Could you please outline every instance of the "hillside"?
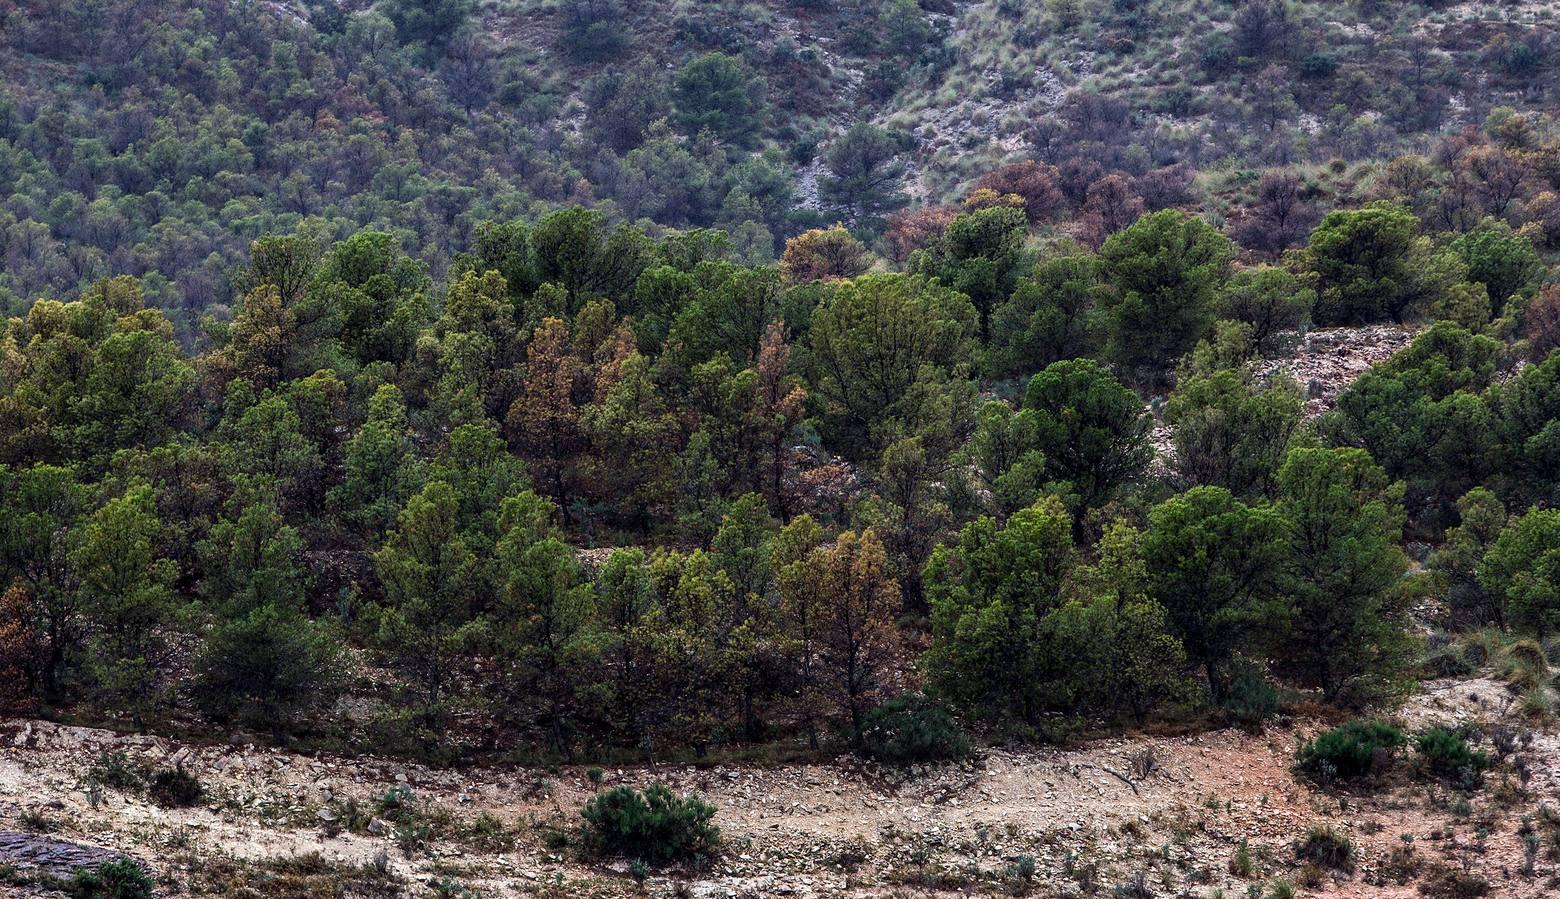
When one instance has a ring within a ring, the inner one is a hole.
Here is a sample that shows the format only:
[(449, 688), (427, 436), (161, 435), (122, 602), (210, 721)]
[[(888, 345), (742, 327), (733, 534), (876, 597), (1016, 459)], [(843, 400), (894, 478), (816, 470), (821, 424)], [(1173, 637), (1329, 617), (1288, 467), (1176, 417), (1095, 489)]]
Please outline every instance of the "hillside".
[[(1496, 107), (1542, 113), (1555, 107), (1556, 11), (1552, 4), (1317, 4), (1058, 1), (1050, 4), (821, 0), (803, 3), (670, 3), (653, 0), (366, 2), (314, 0), (277, 3), (10, 0), (0, 11), (0, 163), (5, 305), (18, 310), (40, 295), (67, 295), (108, 274), (148, 275), (147, 291), (191, 335), (200, 310), (232, 302), (231, 279), (253, 237), (296, 230), (334, 240), (365, 226), (393, 230), (407, 250), (433, 263), (469, 246), (478, 221), (526, 217), (567, 202), (595, 202), (610, 213), (680, 228), (717, 225), (732, 232), (745, 259), (772, 260), (787, 236), (842, 218), (870, 239), (899, 204), (953, 202), (980, 176), (1004, 162), (1032, 158), (1063, 167), (1069, 202), (1082, 207), (1091, 184), (1119, 172), (1150, 207), (1178, 204), (1238, 223), (1264, 169), (1293, 169), (1322, 206), (1360, 202), (1386, 160), (1405, 153), (1434, 154), (1439, 136), (1482, 125)], [(830, 154), (853, 124), (885, 129), (861, 135), (832, 164)]]
[[(1320, 790), (1288, 770), (1295, 740), (1318, 730), (1312, 721), (1257, 732), (1221, 731), (1185, 737), (1128, 737), (1066, 751), (994, 750), (964, 765), (934, 766), (907, 777), (847, 760), (775, 769), (720, 764), (652, 771), (632, 766), (607, 772), (605, 785), (661, 781), (711, 798), (726, 840), (740, 847), (711, 870), (653, 875), (637, 890), (624, 863), (600, 869), (578, 863), (571, 840), (578, 809), (599, 791), (584, 769), (477, 768), (453, 773), (371, 756), (299, 755), (251, 745), (203, 745), (29, 722), (9, 724), (0, 769), (0, 812), (34, 822), (37, 834), (0, 833), (0, 880), (22, 896), (41, 894), (49, 876), (68, 880), (74, 853), (126, 853), (157, 870), (169, 896), (358, 896), (616, 897), (629, 895), (725, 897), (911, 897), (1033, 895), (1235, 895), (1298, 881), (1308, 897), (1478, 896), (1476, 884), (1503, 898), (1548, 896), (1560, 820), (1529, 811), (1555, 794), (1560, 748), (1552, 734), (1531, 735), (1499, 681), (1479, 677), (1426, 684), (1427, 694), (1402, 711), (1407, 720), (1466, 724), (1525, 741), (1470, 803), (1404, 777), (1368, 794)], [(129, 767), (179, 765), (199, 778), (207, 793), (195, 807), (163, 807), (129, 789), (106, 790), (94, 801), (81, 786), (114, 757)], [(1331, 828), (1351, 844), (1347, 870), (1311, 864), (1297, 848), (1316, 828)], [(1524, 863), (1524, 834), (1535, 834), (1541, 861)], [(1017, 874), (1026, 858), (1033, 873)]]
[(1555, 6), (1284, 2), (827, 0), (784, 3), (635, 0), (0, 0), (0, 893), (40, 899), (468, 899), (529, 896), (1226, 898), (1540, 896), (1560, 885), (1560, 51)]

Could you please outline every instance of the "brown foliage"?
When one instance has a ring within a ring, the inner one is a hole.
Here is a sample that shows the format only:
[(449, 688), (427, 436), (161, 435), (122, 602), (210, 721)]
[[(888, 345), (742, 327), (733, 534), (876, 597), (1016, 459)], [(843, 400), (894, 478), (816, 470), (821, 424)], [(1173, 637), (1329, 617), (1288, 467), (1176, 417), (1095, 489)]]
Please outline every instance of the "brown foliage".
[(927, 207), (919, 209), (897, 212), (890, 216), (884, 238), (891, 256), (898, 263), (903, 264), (915, 250), (924, 248), (941, 236), (947, 226), (957, 214), (957, 210), (947, 207)]
[(976, 186), (977, 190), (988, 189), (1000, 195), (1012, 194), (1021, 198), (1026, 215), (1031, 225), (1052, 218), (1066, 203), (1058, 184), (1059, 175), (1055, 167), (1030, 160), (1006, 165), (982, 177)]
[(295, 314), (284, 305), (281, 291), (272, 284), (261, 284), (245, 296), (240, 310), (230, 328), (228, 344), (210, 357), (210, 366), (222, 381), (236, 377), (246, 378), (257, 388), (269, 387), (281, 378), (296, 326)]
[(1468, 150), (1460, 159), (1460, 168), (1465, 171), (1484, 212), (1497, 217), (1502, 216), (1521, 193), (1523, 183), (1530, 172), (1530, 167), (1516, 155), (1492, 146), (1483, 146)]
[(585, 366), (571, 348), (566, 325), (560, 319), (548, 318), (536, 330), (527, 351), (526, 373), (518, 395), (509, 408), (505, 422), (509, 443), (530, 465), (539, 485), (563, 504), (567, 495), (567, 471), (572, 461), (586, 446), (580, 419), (581, 394), (588, 389)]
[(1560, 346), (1560, 285), (1550, 285), (1541, 291), (1527, 306), (1523, 314), (1524, 334), (1529, 344), (1529, 357), (1536, 362), (1542, 362)]
[(26, 588), (19, 582), (10, 587), (0, 598), (0, 711), (13, 712), (26, 708), (30, 703), (38, 651), (36, 633), (31, 622), (31, 600)]
[(965, 197), (962, 203), (962, 211), (969, 212), (992, 208), (1009, 208), (1022, 209), (1024, 205), (1023, 198), (1016, 194), (1009, 193), (1004, 194), (988, 188), (978, 188)]
[[(1301, 245), (1321, 217), (1314, 204), (1305, 199), (1303, 184), (1298, 176), (1289, 171), (1275, 170), (1264, 173), (1258, 183), (1256, 199), (1247, 216), (1232, 229), (1234, 238), (1246, 248), (1272, 253)], [(1407, 183), (1414, 180), (1415, 166), (1399, 166), (1398, 177)], [(1395, 161), (1388, 169), (1390, 174), (1399, 161)]]
[(1560, 195), (1554, 192), (1546, 191), (1533, 198), (1528, 204), (1527, 217), (1534, 232), (1533, 239), (1536, 243), (1548, 249), (1560, 249)]
[(874, 532), (868, 528), (860, 533), (845, 532), (831, 545), (813, 549), (804, 560), (788, 568), (783, 579), (783, 596), (792, 620), (802, 622), (809, 646), (805, 649), (818, 676), (820, 690), (843, 715), (848, 714), (854, 728), (859, 731), (862, 717), (877, 697), (881, 687), (881, 675), (899, 655), (901, 648), (895, 622), (901, 607), (900, 585), (888, 574), (886, 551)]
[(1083, 209), (1083, 224), (1080, 237), (1084, 242), (1097, 247), (1109, 236), (1126, 228), (1142, 216), (1145, 210), (1144, 200), (1134, 193), (1126, 178), (1118, 174), (1112, 174), (1100, 179), (1089, 187)]
[(1133, 187), (1144, 203), (1148, 211), (1155, 211), (1189, 204), (1193, 199), (1193, 180), (1196, 173), (1184, 164), (1177, 163), (1147, 172), (1133, 181)]
[(763, 482), (771, 508), (786, 516), (793, 499), (784, 490), (785, 476), (790, 456), (786, 442), (789, 433), (805, 416), (806, 391), (797, 380), (789, 375), (790, 348), (785, 339), (783, 323), (776, 321), (770, 325), (764, 336), (757, 361), (758, 386), (755, 407), (759, 436), (763, 446), (766, 471)]

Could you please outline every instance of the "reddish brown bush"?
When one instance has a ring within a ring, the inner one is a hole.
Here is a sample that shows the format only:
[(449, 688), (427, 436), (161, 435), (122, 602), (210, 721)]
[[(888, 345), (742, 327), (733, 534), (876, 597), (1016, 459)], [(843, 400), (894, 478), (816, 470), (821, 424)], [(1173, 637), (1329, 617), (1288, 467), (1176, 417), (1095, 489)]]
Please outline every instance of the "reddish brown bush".
[(1000, 195), (1014, 194), (1022, 198), (1026, 216), (1032, 225), (1055, 216), (1066, 203), (1058, 184), (1058, 173), (1055, 167), (1028, 160), (1005, 166), (987, 174), (977, 183), (977, 189), (989, 189)]
[(18, 711), (30, 705), (35, 661), (37, 657), (36, 633), (31, 623), (31, 599), (22, 583), (15, 583), (0, 598), (0, 711)]
[(1083, 226), (1079, 238), (1091, 246), (1098, 246), (1109, 236), (1129, 226), (1144, 214), (1145, 208), (1142, 198), (1135, 194), (1126, 178), (1118, 174), (1112, 174), (1104, 177), (1089, 187), (1083, 209)]
[(942, 235), (945, 228), (957, 214), (957, 210), (947, 207), (926, 207), (921, 209), (901, 211), (890, 216), (884, 239), (889, 254), (898, 264), (903, 264), (915, 250), (926, 247)]
[(1555, 350), (1560, 347), (1560, 285), (1551, 285), (1540, 292), (1528, 305), (1523, 313), (1524, 335), (1529, 343), (1529, 356), (1536, 362), (1544, 360)]

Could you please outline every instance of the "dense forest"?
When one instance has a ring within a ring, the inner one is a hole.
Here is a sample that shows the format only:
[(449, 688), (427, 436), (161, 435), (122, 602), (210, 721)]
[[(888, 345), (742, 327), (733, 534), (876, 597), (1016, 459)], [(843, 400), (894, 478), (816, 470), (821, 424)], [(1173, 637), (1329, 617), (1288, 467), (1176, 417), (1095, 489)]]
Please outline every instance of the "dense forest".
[[(1560, 157), (1553, 119), (1555, 31), (1410, 4), (1363, 4), (1365, 42), (1330, 41), (1340, 23), (1275, 2), (1197, 5), (1219, 37), (1131, 74), (1163, 4), (833, 2), (734, 5), (568, 0), (559, 3), (146, 1), (0, 2), (6, 92), (0, 95), (0, 573), (0, 703), (146, 729), (236, 724), (272, 737), (451, 761), (480, 754), (663, 758), (759, 745), (850, 746), (883, 711), (947, 710), (991, 739), (1061, 741), (1115, 726), (1262, 719), (1293, 691), (1350, 710), (1399, 696), (1423, 673), (1462, 663), (1444, 650), (1447, 631), (1493, 625), (1545, 641), (1560, 632)], [(1272, 365), (1322, 330), (1387, 324), (1416, 335), (1314, 416), (1310, 391)], [(943, 105), (979, 127), (956, 139), (908, 124), (947, 91), (974, 103), (1036, 94), (1025, 60), (1078, 51), (1097, 74), (999, 116)], [(979, 27), (1005, 35), (993, 60), (969, 49)], [(1543, 681), (1521, 697), (1538, 715), (1555, 703)], [(836, 121), (850, 97), (865, 117)]]

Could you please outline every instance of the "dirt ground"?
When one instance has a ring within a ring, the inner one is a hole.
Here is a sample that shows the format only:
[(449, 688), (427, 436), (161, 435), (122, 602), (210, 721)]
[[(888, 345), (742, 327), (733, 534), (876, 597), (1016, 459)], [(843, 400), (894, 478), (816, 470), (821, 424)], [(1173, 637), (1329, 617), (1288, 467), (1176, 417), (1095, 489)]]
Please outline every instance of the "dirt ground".
[[(1517, 724), (1532, 740), (1471, 795), (1407, 777), (1371, 793), (1325, 792), (1296, 780), (1289, 769), (1296, 741), (1321, 727), (1315, 721), (1270, 728), (1262, 735), (1227, 729), (1184, 737), (1130, 737), (1064, 750), (986, 750), (976, 761), (898, 774), (842, 758), (832, 765), (607, 770), (605, 785), (665, 782), (678, 792), (699, 792), (717, 806), (725, 853), (710, 871), (651, 876), (641, 889), (649, 896), (766, 897), (986, 895), (1267, 896), (1275, 879), (1294, 880), (1301, 896), (1408, 897), (1441, 866), (1485, 877), (1492, 896), (1554, 896), (1554, 834), (1541, 831), (1545, 845), (1532, 876), (1523, 875), (1522, 815), (1538, 821), (1541, 804), (1560, 802), (1560, 736), (1515, 720), (1505, 686), (1486, 678), (1428, 684), (1398, 714), (1409, 725), (1462, 722)], [(219, 859), (243, 869), (318, 854), (315, 863), (347, 869), (384, 867), (386, 883), (408, 895), (456, 895), (454, 884), (486, 896), (631, 896), (639, 893), (624, 864), (587, 865), (567, 842), (595, 788), (584, 769), (483, 768), (450, 772), (378, 758), (306, 757), (255, 745), (198, 745), (25, 720), (0, 721), (0, 831), (52, 830), (52, 838), (120, 851), (146, 864), (169, 896), (217, 892), (202, 871)], [(165, 810), (132, 790), (87, 791), (88, 771), (115, 751), (131, 766), (181, 767), (199, 779), (207, 793), (195, 807)], [(1292, 843), (1317, 824), (1332, 826), (1352, 838), (1359, 858), (1353, 873), (1304, 871)], [(397, 786), (414, 797), (400, 818), (375, 818), (380, 798)], [(1257, 870), (1233, 875), (1231, 860), (1244, 840)], [(1036, 874), (1027, 886), (1012, 871), (1022, 855), (1034, 858)], [(39, 888), (14, 885), (0, 889), (30, 896)]]

